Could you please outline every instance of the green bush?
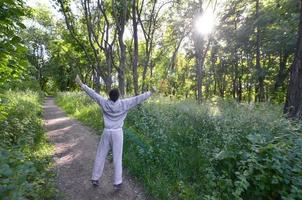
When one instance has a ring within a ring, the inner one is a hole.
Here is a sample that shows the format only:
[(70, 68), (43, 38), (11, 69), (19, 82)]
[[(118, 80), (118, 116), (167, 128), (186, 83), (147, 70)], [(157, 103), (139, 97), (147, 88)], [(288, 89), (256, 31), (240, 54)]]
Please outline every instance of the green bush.
[[(281, 107), (267, 103), (259, 104), (240, 104), (233, 102), (219, 101), (198, 105), (191, 101), (172, 102), (166, 99), (154, 99), (149, 103), (132, 110), (128, 114), (125, 129), (124, 162), (130, 172), (143, 182), (148, 191), (157, 199), (302, 199), (302, 126), (300, 122), (292, 122), (282, 117)], [(99, 116), (90, 116), (95, 112), (99, 113), (96, 104), (90, 104), (90, 100), (82, 93), (63, 93), (58, 96), (58, 101), (62, 107), (78, 118), (98, 129), (102, 127)], [(87, 111), (82, 113), (82, 109)]]
[(53, 149), (47, 142), (43, 129), (41, 116), (42, 112), (42, 106), (41, 108), (42, 98), (38, 93), (28, 91), (24, 92), (8, 92), (3, 95), (1, 99), (1, 103), (6, 113), (0, 122), (0, 127), (1, 131), (0, 138), (0, 199), (14, 200), (25, 199), (34, 199), (38, 200), (43, 199), (53, 199), (55, 195), (56, 190), (54, 186), (54, 174), (51, 169), (51, 153)]

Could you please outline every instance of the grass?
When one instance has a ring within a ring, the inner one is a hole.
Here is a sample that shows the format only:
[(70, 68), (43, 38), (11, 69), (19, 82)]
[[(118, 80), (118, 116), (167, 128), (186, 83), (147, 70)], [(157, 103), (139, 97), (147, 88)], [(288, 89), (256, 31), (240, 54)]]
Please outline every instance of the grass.
[(54, 185), (54, 179), (55, 175), (52, 170), (52, 161), (51, 156), (53, 151), (53, 147), (48, 142), (43, 130), (42, 111), (42, 96), (38, 93), (29, 91), (19, 92), (10, 91), (1, 96), (1, 106), (2, 108), (0, 124), (1, 133), (0, 138), (0, 199), (8, 200), (31, 199), (37, 200), (46, 199), (55, 199), (56, 189)]
[[(239, 104), (235, 102), (217, 100), (199, 105), (192, 101), (171, 101), (165, 98), (155, 98), (137, 108), (130, 111), (126, 120), (125, 127), (124, 163), (130, 171), (140, 180), (155, 199), (301, 199), (302, 193), (302, 122), (293, 122), (283, 118), (280, 106), (267, 103), (257, 104)], [(57, 98), (57, 102), (71, 115), (100, 131), (103, 126), (100, 112), (96, 105), (82, 93), (60, 93)]]

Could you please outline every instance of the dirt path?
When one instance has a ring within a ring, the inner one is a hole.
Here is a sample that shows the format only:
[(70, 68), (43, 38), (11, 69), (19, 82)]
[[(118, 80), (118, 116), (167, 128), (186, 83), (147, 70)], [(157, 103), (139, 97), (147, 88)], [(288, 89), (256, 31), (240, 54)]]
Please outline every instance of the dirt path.
[(54, 156), (56, 173), (57, 173), (57, 185), (60, 191), (59, 199), (74, 200), (91, 200), (96, 199), (109, 200), (117, 200), (121, 199), (125, 200), (144, 199), (149, 199), (145, 196), (141, 187), (136, 183), (132, 179), (124, 169), (123, 174), (123, 188), (119, 191), (115, 191), (113, 187), (113, 166), (110, 160), (106, 161), (103, 175), (100, 181), (100, 187), (95, 188), (91, 185), (90, 180), (93, 163), (99, 138), (91, 129), (82, 125), (77, 121), (66, 116), (64, 112), (55, 105), (53, 98), (47, 98), (44, 105), (44, 110), (45, 128), (49, 139), (55, 146), (55, 152)]

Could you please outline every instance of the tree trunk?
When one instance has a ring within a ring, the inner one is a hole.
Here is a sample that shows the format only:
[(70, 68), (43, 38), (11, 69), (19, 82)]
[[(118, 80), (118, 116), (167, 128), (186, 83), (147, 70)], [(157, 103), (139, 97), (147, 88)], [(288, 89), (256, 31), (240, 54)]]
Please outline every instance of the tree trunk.
[(201, 49), (203, 45), (203, 41), (199, 41), (202, 39), (198, 37), (197, 37), (194, 43), (195, 43), (195, 50), (196, 68), (196, 69), (197, 89), (197, 93), (196, 97), (199, 104), (200, 103), (202, 102), (202, 66), (203, 68), (202, 61), (202, 49)]
[(111, 49), (111, 46), (107, 46), (109, 47), (106, 47), (104, 53), (105, 53), (106, 63), (106, 64), (108, 68), (108, 73), (109, 75), (104, 80), (106, 87), (107, 94), (111, 89), (112, 81), (112, 75), (111, 77), (112, 69), (112, 64), (113, 66), (112, 61), (113, 63), (112, 58), (112, 53), (113, 53)]
[(238, 79), (238, 86), (237, 97), (237, 101), (240, 102), (242, 101), (242, 76), (240, 75)]
[(126, 52), (125, 45), (123, 41), (123, 34), (122, 32), (119, 36), (120, 54), (121, 54), (120, 59), (120, 63), (118, 71), (118, 75), (119, 89), (120, 95), (123, 97), (125, 93), (125, 75), (126, 57)]
[(105, 80), (105, 84), (107, 93), (109, 93), (109, 92), (111, 89), (112, 85), (112, 81), (111, 77), (109, 77)]
[(224, 99), (225, 93), (225, 77), (226, 76), (222, 75), (222, 80), (220, 84), (219, 90), (220, 96), (223, 100)]
[(249, 104), (252, 100), (252, 85), (250, 81), (248, 81), (247, 84), (248, 98), (248, 99)]
[[(243, 90), (243, 83), (242, 79), (244, 74), (244, 66), (243, 51), (241, 51), (240, 61), (241, 59), (240, 68), (240, 73), (238, 79), (238, 92), (237, 96), (238, 98), (238, 102), (241, 102), (243, 98), (242, 96)], [(247, 63), (248, 65), (248, 60)]]
[(202, 101), (202, 90), (203, 72), (203, 67), (206, 55), (208, 51), (210, 44), (210, 38), (206, 45), (205, 46), (205, 41), (201, 36), (197, 35), (195, 35), (194, 40), (195, 55), (196, 63), (196, 70), (197, 88), (197, 99), (198, 103), (201, 103)]
[(300, 0), (300, 19), (298, 35), (297, 49), (291, 71), (290, 75), (290, 79), (287, 92), (286, 100), (284, 108), (284, 112), (288, 117), (301, 119), (302, 117), (302, 0)]
[[(260, 58), (261, 60), (260, 53), (260, 32), (258, 23), (257, 21), (256, 32), (256, 66), (258, 82), (256, 88), (256, 95), (257, 99), (259, 102), (263, 102), (265, 100), (264, 89), (264, 72), (262, 68), (261, 69)], [(261, 0), (256, 0), (256, 20), (258, 20), (259, 16), (259, 1)]]
[(150, 59), (152, 59), (153, 44), (155, 29), (156, 31), (156, 26), (158, 22), (158, 14), (162, 8), (162, 6), (160, 6), (157, 11), (156, 9), (156, 5), (157, 7), (158, 0), (154, 0), (153, 2), (152, 0), (152, 4), (149, 17), (145, 21), (141, 19), (141, 12), (143, 8), (144, 5), (143, 0), (141, 9), (138, 13), (137, 11), (138, 21), (142, 30), (145, 40), (145, 56), (144, 60), (143, 65), (142, 84), (142, 90), (143, 92), (147, 90), (146, 79), (147, 75), (147, 71), (150, 63)]
[(242, 81), (243, 73), (244, 75), (243, 68), (244, 64), (242, 56), (243, 56), (242, 52), (241, 51), (241, 56), (240, 71), (238, 77), (238, 86), (237, 90), (238, 88), (237, 93), (237, 101), (240, 102), (242, 101), (242, 89), (243, 91), (242, 83), (243, 85)]
[[(147, 51), (146, 54), (147, 54), (143, 64), (143, 68), (142, 81), (142, 92), (145, 92), (147, 90), (146, 85), (146, 80), (147, 70), (149, 62), (149, 54)], [(148, 43), (147, 41), (146, 43)]]
[(119, 47), (120, 51), (119, 66), (117, 70), (118, 72), (119, 91), (121, 96), (123, 97), (125, 93), (125, 78), (126, 58), (126, 48), (124, 43), (123, 38), (125, 27), (127, 14), (128, 8), (128, 1), (126, 0), (122, 0), (122, 1), (118, 3), (121, 4), (122, 2), (122, 6), (123, 7), (117, 6), (117, 2), (114, 1), (116, 0), (112, 0), (113, 14), (115, 21), (117, 30)]
[(234, 75), (232, 82), (232, 95), (233, 99), (236, 99), (236, 86), (237, 88), (236, 83), (236, 76)]
[(98, 71), (100, 70), (96, 70), (94, 74), (94, 82), (95, 90), (94, 88), (95, 92), (100, 93), (100, 76)]
[(137, 70), (138, 64), (138, 29), (137, 24), (138, 26), (137, 16), (137, 12), (136, 14), (137, 9), (136, 4), (136, 0), (132, 0), (132, 14), (133, 32), (133, 40), (134, 44), (133, 53), (133, 61), (132, 65), (133, 77), (133, 81), (134, 91), (135, 95), (138, 95), (138, 74)]
[(176, 45), (176, 47), (174, 51), (173, 52), (170, 63), (170, 69), (173, 70), (175, 69), (177, 54), (181, 45), (182, 42), (186, 35), (185, 33), (180, 39)]
[(288, 74), (288, 70), (286, 68), (287, 61), (289, 57), (289, 53), (285, 52), (285, 53), (280, 52), (280, 56), (279, 57), (280, 61), (279, 64), (279, 68), (278, 75), (277, 75), (274, 87), (274, 93), (277, 92), (278, 88), (280, 88), (283, 84), (283, 83), (286, 78)]
[(218, 73), (219, 78), (218, 85), (219, 92), (219, 96), (223, 99), (225, 95), (225, 71), (224, 73), (225, 64), (223, 60), (221, 60), (220, 63), (220, 69)]
[[(234, 60), (233, 67), (234, 65), (233, 72), (233, 92), (232, 90), (233, 99), (236, 99), (238, 102), (238, 95), (236, 98), (236, 96), (238, 93), (238, 61), (238, 57), (237, 53), (238, 49), (237, 50), (237, 45), (236, 43), (234, 44), (233, 55)], [(238, 14), (236, 14), (236, 17), (234, 19), (234, 32), (238, 31), (237, 30), (237, 26)], [(234, 36), (234, 40), (237, 41), (239, 41), (238, 40), (235, 33)], [(235, 4), (234, 11), (236, 13), (237, 13), (236, 6)]]

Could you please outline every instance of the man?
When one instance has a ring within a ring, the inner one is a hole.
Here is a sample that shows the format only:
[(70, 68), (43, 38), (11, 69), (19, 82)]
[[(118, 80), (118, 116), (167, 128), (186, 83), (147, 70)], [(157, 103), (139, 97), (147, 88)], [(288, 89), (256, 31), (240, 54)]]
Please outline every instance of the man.
[(116, 189), (120, 189), (122, 184), (122, 163), (123, 141), (123, 132), (122, 127), (128, 111), (151, 96), (151, 92), (147, 92), (137, 96), (125, 99), (119, 99), (119, 93), (118, 89), (112, 89), (109, 93), (109, 98), (108, 100), (104, 98), (97, 93), (82, 82), (78, 75), (76, 77), (76, 81), (81, 87), (92, 99), (96, 101), (101, 108), (103, 112), (104, 125), (104, 129), (98, 146), (94, 165), (92, 175), (91, 181), (94, 186), (98, 186), (104, 167), (106, 157), (111, 146), (112, 149), (114, 168), (114, 186)]

